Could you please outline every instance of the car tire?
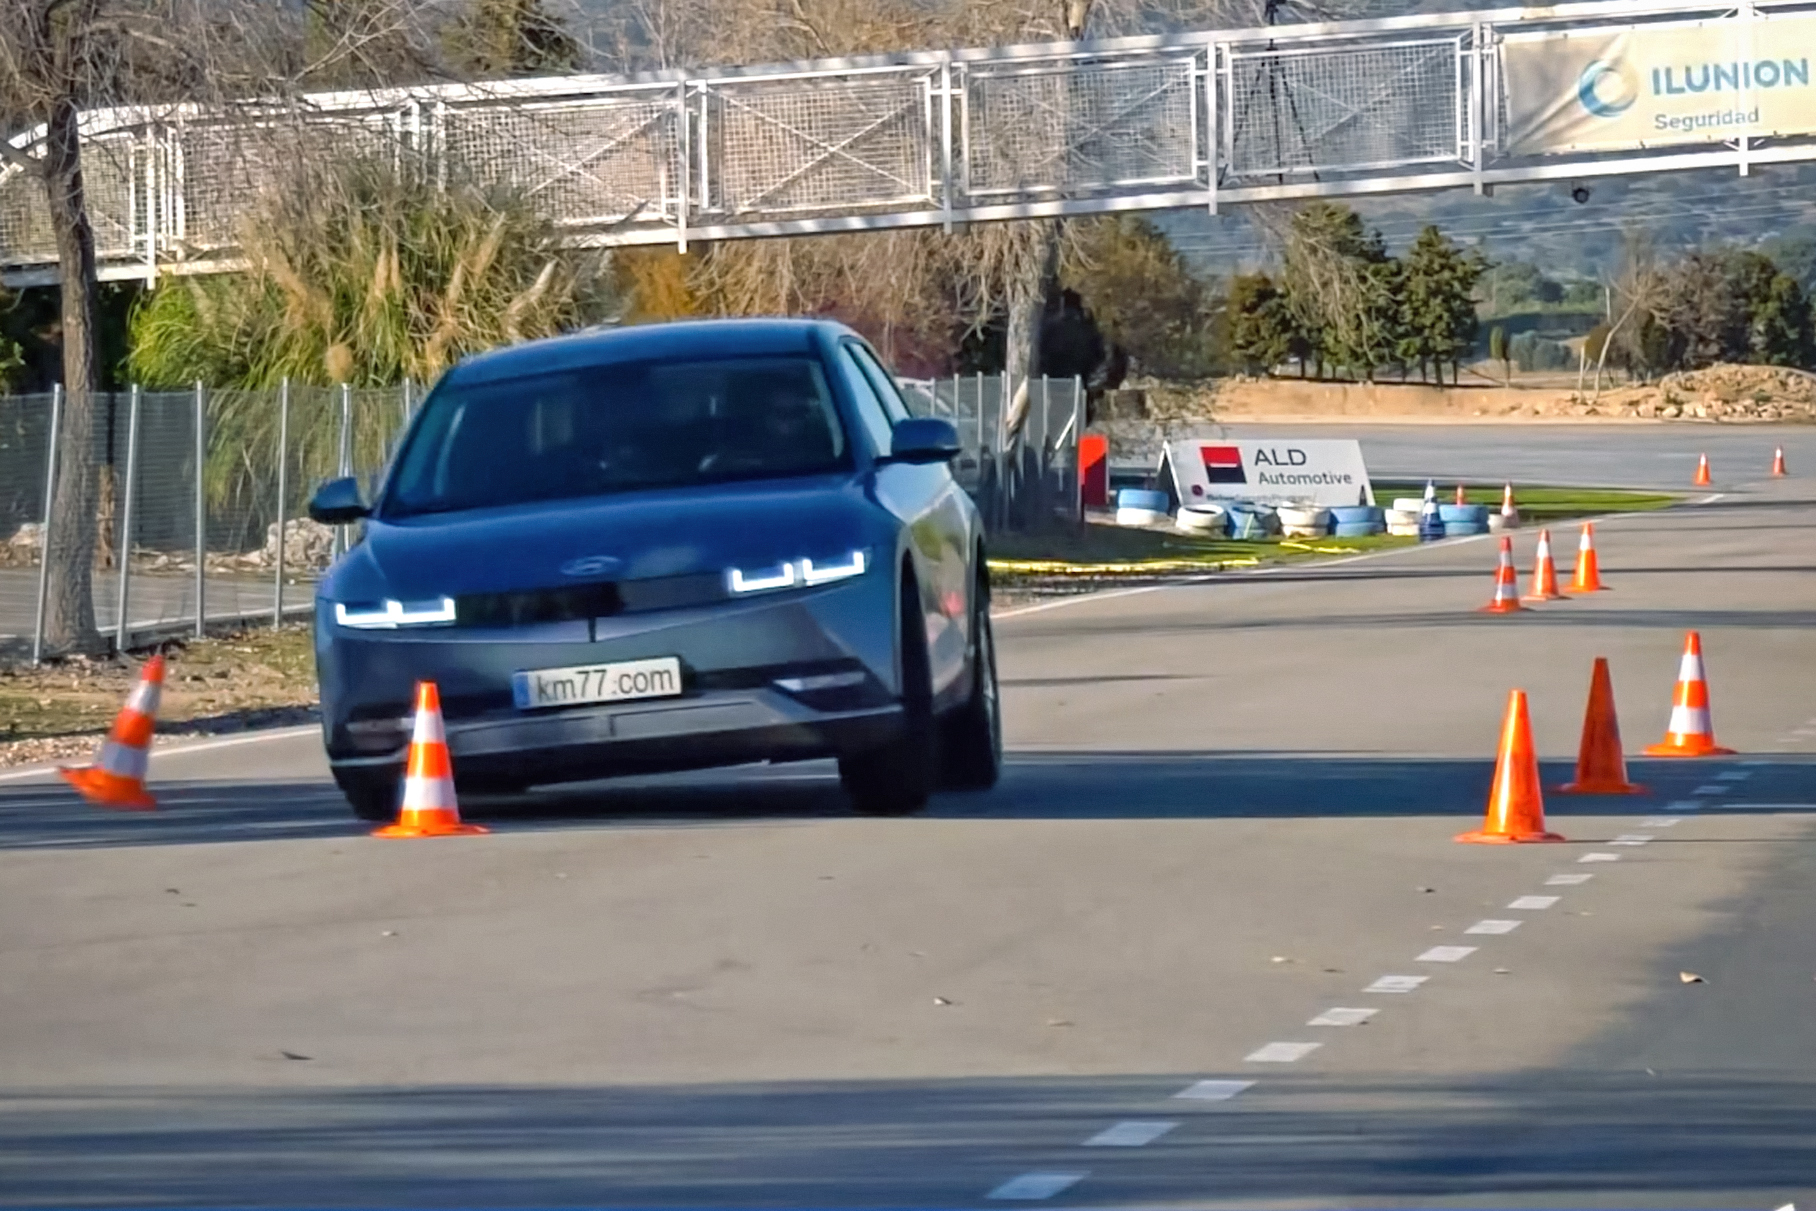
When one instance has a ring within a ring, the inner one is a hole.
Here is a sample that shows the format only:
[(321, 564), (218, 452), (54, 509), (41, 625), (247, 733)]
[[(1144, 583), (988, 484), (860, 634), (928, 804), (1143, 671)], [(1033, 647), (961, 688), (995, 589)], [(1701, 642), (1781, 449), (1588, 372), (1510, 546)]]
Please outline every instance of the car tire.
[(893, 741), (881, 747), (839, 757), (838, 767), (841, 782), (858, 815), (895, 816), (917, 813), (925, 806), (933, 785), (936, 758), (930, 666), (919, 594), (912, 577), (904, 576), (899, 611), (902, 675), (902, 729)]
[(368, 773), (357, 773), (334, 770), (334, 779), (357, 819), (373, 823), (390, 823), (396, 818), (399, 802), (399, 782), (396, 776), (378, 776)]
[(981, 585), (972, 621), (977, 642), (973, 657), (972, 689), (965, 703), (940, 720), (940, 785), (942, 790), (979, 791), (991, 789), (999, 779), (1002, 757), (1001, 717), (993, 632), (990, 616), (987, 585)]

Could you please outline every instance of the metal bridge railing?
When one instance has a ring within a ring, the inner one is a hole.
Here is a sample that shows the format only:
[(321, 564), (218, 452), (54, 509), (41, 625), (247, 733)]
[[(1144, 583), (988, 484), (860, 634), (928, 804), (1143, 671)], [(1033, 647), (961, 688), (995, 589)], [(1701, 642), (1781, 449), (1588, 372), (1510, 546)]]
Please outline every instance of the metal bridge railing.
[[(1754, 0), (1737, 10), (1700, 0), (1593, 0), (1589, 3), (1072, 43), (928, 52), (631, 78), (582, 76), (313, 96), (287, 117), (252, 104), (229, 111), (96, 111), (86, 114), (89, 195), (105, 277), (235, 268), (234, 232), (247, 207), (300, 157), (344, 156), (351, 149), (411, 160), (443, 178), (456, 173), (526, 189), (580, 245), (644, 244), (958, 223), (982, 220), (1472, 186), (1514, 181), (1816, 158), (1811, 137), (1691, 135), (1665, 147), (1650, 139), (1613, 154), (1564, 148), (1514, 157), (1504, 144), (1508, 41), (1567, 30), (1574, 40), (1689, 22), (1730, 28), (1809, 15), (1816, 0)], [(14, 283), (45, 277), (55, 257), (38, 185), (15, 166), (0, 167), (0, 267)]]

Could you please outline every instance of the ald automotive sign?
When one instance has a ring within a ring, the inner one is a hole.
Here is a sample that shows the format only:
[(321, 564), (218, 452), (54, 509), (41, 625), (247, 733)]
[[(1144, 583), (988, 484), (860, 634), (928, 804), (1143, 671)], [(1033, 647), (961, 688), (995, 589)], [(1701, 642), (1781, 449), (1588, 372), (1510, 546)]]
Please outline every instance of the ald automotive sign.
[(1321, 505), (1373, 504), (1372, 491), (1358, 442), (1348, 440), (1278, 441), (1178, 441), (1167, 444), (1163, 456), (1163, 470), (1169, 473), (1181, 502), (1240, 499), (1274, 503), (1313, 501)]
[(1502, 48), (1507, 93), (1509, 150), (1514, 154), (1627, 149), (1816, 131), (1816, 88), (1812, 87), (1811, 64), (1816, 58), (1816, 17), (1784, 16), (1665, 25), (1613, 27), (1557, 33), (1508, 36)]

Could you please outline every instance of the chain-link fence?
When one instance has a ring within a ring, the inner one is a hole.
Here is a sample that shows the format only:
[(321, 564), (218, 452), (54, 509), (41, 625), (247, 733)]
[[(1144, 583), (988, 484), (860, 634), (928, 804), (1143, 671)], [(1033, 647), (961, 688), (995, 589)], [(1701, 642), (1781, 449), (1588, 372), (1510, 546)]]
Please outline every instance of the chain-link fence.
[[(122, 650), (158, 634), (200, 632), (206, 627), (306, 615), (313, 605), (313, 582), (343, 550), (354, 532), (320, 525), (306, 518), (306, 500), (325, 479), (357, 475), (369, 493), (375, 487), (418, 394), (413, 385), (376, 389), (288, 386), (274, 391), (130, 391), (98, 395), (92, 460), (100, 472), (90, 589), (97, 627)], [(904, 383), (916, 413), (951, 418), (965, 443), (955, 473), (996, 529), (1034, 529), (1080, 519), (1076, 440), (1084, 420), (1083, 388), (1076, 380), (1036, 379), (1020, 394), (998, 375)], [(61, 394), (0, 396), (0, 649), (43, 652), (48, 571), (74, 556), (62, 534), (42, 559), (53, 480), (72, 464), (52, 443)]]

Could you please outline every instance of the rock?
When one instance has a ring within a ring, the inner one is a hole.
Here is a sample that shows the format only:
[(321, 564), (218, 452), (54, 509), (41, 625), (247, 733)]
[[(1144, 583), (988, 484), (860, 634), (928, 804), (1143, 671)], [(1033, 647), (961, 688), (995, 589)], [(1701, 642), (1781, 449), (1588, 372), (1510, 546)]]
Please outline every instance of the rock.
[(44, 527), (41, 522), (28, 522), (20, 525), (7, 541), (7, 547), (10, 553), (17, 555), (34, 555), (42, 547)]
[(1635, 414), (1643, 418), (1654, 418), (1658, 413), (1658, 408), (1656, 404), (1650, 401), (1639, 403), (1635, 409)]
[[(286, 567), (324, 569), (333, 561), (334, 529), (306, 518), (297, 518), (284, 523), (283, 556)], [(277, 556), (278, 542), (278, 526), (274, 523), (267, 527), (266, 544), (258, 556), (261, 563), (274, 562)]]

